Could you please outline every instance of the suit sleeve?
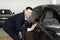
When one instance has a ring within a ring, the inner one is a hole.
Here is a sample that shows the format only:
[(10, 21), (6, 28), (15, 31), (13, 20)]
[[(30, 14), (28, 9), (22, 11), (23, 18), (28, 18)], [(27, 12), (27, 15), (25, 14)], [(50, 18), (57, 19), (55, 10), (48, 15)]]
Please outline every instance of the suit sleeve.
[(18, 15), (16, 18), (16, 27), (18, 31), (27, 31), (27, 28), (22, 26), (22, 17)]

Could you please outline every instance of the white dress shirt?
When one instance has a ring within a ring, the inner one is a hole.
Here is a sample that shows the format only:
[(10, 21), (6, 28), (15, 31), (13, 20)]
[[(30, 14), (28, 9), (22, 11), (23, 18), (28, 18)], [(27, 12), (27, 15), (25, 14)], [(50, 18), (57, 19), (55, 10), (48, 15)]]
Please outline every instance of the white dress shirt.
[[(31, 28), (27, 28), (27, 31), (31, 31)], [(28, 19), (25, 15), (25, 20), (29, 20)]]

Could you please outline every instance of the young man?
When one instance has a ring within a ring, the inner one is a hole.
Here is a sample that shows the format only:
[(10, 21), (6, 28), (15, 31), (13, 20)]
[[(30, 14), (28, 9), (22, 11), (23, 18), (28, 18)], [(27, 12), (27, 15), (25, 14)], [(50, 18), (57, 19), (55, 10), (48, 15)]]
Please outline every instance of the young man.
[(23, 25), (26, 19), (27, 21), (29, 17), (30, 18), (32, 14), (33, 9), (31, 7), (27, 7), (24, 11), (25, 12), (20, 13), (9, 18), (8, 17), (8, 21), (7, 19), (3, 27), (3, 29), (15, 40), (20, 40), (20, 38), (22, 38), (21, 32), (24, 31), (30, 31), (34, 30), (35, 26), (36, 28), (37, 23), (31, 26), (31, 28), (23, 27)]

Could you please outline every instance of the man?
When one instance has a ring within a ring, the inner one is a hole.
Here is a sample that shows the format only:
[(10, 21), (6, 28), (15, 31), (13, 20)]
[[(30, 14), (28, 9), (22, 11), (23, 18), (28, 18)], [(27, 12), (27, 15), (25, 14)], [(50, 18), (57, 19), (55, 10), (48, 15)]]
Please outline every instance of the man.
[(23, 25), (25, 21), (26, 20), (31, 17), (33, 9), (31, 7), (27, 7), (24, 11), (25, 12), (20, 13), (9, 18), (8, 17), (8, 21), (7, 19), (3, 27), (3, 29), (15, 40), (19, 40), (23, 37), (22, 36), (21, 32), (23, 31), (27, 31), (25, 32), (29, 31), (33, 31), (35, 27), (37, 24), (37, 23), (31, 26), (31, 28), (23, 27)]

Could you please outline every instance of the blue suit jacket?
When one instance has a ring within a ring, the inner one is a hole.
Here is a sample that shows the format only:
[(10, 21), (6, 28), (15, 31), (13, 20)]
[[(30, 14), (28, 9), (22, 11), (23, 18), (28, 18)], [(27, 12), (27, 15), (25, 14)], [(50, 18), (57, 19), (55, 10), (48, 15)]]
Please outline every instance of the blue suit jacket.
[(6, 20), (4, 26), (2, 27), (6, 27), (6, 30), (8, 28), (13, 29), (17, 29), (19, 31), (27, 31), (27, 28), (25, 27), (23, 27), (23, 25), (25, 21), (25, 17), (23, 12), (18, 14), (8, 18), (8, 20)]

